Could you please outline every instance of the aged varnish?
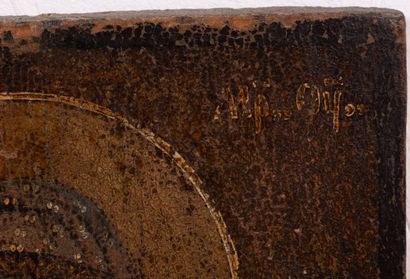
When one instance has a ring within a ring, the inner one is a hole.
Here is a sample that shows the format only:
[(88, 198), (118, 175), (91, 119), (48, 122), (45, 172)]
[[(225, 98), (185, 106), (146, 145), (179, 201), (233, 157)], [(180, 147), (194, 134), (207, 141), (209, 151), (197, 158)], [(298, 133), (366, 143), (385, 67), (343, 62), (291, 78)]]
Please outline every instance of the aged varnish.
[(384, 9), (265, 8), (261, 9), (155, 11), (0, 18), (0, 220), (3, 226), (0, 236), (0, 277), (33, 278), (239, 278), (404, 278), (405, 230), (405, 117), (406, 113), (405, 26), (402, 12)]

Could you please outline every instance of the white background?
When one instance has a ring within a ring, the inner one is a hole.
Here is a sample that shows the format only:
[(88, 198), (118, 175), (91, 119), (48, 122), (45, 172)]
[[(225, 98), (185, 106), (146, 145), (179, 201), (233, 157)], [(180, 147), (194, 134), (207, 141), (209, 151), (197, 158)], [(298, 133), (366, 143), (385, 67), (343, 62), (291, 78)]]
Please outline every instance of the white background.
[[(335, 7), (357, 6), (366, 7), (381, 7), (397, 9), (402, 11), (405, 15), (408, 28), (407, 31), (407, 67), (410, 74), (410, 66), (409, 62), (410, 52), (410, 0), (373, 1), (369, 0), (355, 0), (357, 1), (345, 0), (334, 1), (328, 0), (284, 0), (278, 1), (256, 0), (184, 0), (177, 1), (173, 0), (146, 0), (142, 1), (138, 0), (0, 0), (0, 15), (34, 15), (50, 13), (79, 13), (94, 12), (113, 11), (159, 9), (206, 8), (235, 8), (256, 7), (279, 6), (312, 6)], [(407, 224), (406, 228), (407, 234), (407, 255), (410, 255), (410, 206), (407, 206)], [(408, 205), (410, 205), (410, 174), (406, 178), (408, 194), (406, 200)], [(407, 172), (410, 173), (410, 152), (407, 152)], [(406, 260), (407, 274), (410, 274), (410, 257)], [(407, 131), (410, 131), (410, 120), (407, 116)], [(408, 136), (405, 143), (410, 147), (410, 139)], [(408, 88), (410, 88), (410, 80), (408, 75)], [(410, 104), (410, 96), (407, 103)]]

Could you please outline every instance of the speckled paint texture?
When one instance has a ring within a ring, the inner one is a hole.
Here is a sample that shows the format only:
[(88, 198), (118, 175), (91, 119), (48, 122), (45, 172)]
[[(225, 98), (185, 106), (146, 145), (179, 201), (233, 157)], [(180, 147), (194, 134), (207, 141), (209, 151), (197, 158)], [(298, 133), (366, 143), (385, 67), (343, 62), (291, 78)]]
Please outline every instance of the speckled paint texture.
[[(263, 9), (108, 13), (104, 14), (0, 18), (0, 113), (0, 198), (8, 204), (0, 208), (0, 219), (11, 228), (0, 233), (0, 273), (9, 274), (25, 263), (27, 274), (39, 274), (47, 271), (28, 263), (43, 261), (52, 265), (54, 272), (95, 275), (150, 278), (338, 278), (404, 278), (405, 219), (404, 214), (405, 187), (404, 144), (406, 107), (405, 34), (404, 17), (399, 11), (381, 9), (329, 9), (267, 8)], [(54, 250), (35, 237), (15, 237), (15, 229), (48, 233), (46, 229), (57, 224), (69, 235), (82, 237), (85, 226), (91, 236), (77, 252), (74, 242), (61, 253), (56, 240)], [(25, 222), (24, 208), (16, 205), (25, 202), (32, 208), (48, 206), (33, 194), (24, 192), (25, 186), (28, 191), (40, 186), (39, 194), (67, 206), (63, 218), (33, 210), (43, 226)], [(106, 249), (97, 231), (91, 228), (101, 222), (113, 236), (111, 246)], [(91, 211), (85, 217), (69, 208), (77, 206), (71, 200), (73, 196), (90, 205)], [(116, 263), (116, 254), (121, 254), (128, 264)], [(62, 262), (73, 265), (67, 272)], [(20, 216), (13, 221), (7, 216)], [(96, 259), (105, 254), (101, 263)]]

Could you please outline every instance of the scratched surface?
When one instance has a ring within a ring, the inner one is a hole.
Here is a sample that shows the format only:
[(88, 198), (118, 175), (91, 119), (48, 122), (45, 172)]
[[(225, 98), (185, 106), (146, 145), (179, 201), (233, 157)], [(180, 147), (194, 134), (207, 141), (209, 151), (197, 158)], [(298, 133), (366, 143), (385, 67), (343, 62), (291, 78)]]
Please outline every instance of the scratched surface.
[[(76, 275), (160, 278), (289, 278), (364, 278), (404, 278), (404, 188), (405, 60), (404, 18), (400, 12), (378, 9), (307, 9), (274, 8), (257, 10), (172, 11), (1, 19), (0, 84), (0, 133), (1, 216), (8, 227), (1, 235), (0, 271), (10, 275), (24, 265), (26, 274), (48, 272), (39, 262), (52, 266), (50, 275), (71, 272)], [(87, 237), (78, 248), (75, 241), (52, 240), (52, 225), (58, 225), (61, 231), (81, 238), (87, 232)], [(52, 198), (66, 207), (59, 220), (47, 208), (47, 200)], [(113, 238), (107, 245), (96, 230), (85, 229), (100, 224)], [(91, 208), (83, 217), (70, 209), (78, 207), (72, 197)], [(44, 201), (31, 194), (33, 187), (40, 187)], [(18, 203), (27, 204), (29, 210), (41, 215), (27, 215)], [(30, 222), (31, 216), (43, 222), (41, 226)], [(37, 212), (35, 208), (44, 208), (44, 216)], [(34, 231), (45, 237), (33, 237)]]

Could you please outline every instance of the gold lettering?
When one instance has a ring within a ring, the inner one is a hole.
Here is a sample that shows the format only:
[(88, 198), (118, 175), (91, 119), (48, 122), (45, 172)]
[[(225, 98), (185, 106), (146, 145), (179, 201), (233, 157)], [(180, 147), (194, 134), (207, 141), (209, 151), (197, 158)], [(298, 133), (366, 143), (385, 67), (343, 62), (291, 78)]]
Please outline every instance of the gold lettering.
[(335, 91), (334, 93), (333, 112), (333, 127), (336, 132), (339, 132), (339, 125), (340, 127), (339, 119), (340, 105), (340, 101), (342, 93), (341, 91)]
[(326, 113), (330, 111), (330, 93), (327, 91), (325, 91), (321, 94), (323, 95), (323, 111)]
[(282, 115), (282, 113), (278, 110), (273, 109), (272, 112), (274, 122), (275, 121), (279, 121), (281, 119)]
[[(288, 120), (295, 117), (295, 111), (302, 111), (306, 114), (311, 115), (323, 112), (329, 115), (332, 122), (333, 130), (336, 134), (340, 131), (341, 117), (351, 117), (355, 115), (363, 116), (365, 112), (365, 104), (342, 104), (342, 91), (339, 87), (344, 85), (341, 77), (337, 79), (328, 78), (324, 79), (324, 88), (318, 85), (307, 83), (303, 83), (297, 88), (296, 97), (296, 110), (292, 109), (282, 108), (278, 109), (268, 102), (267, 96), (258, 91), (260, 86), (264, 88), (272, 88), (267, 83), (260, 84), (252, 81), (249, 85), (240, 85), (234, 95), (231, 91), (232, 87), (225, 88), (222, 92), (227, 94), (231, 120), (232, 119), (255, 117), (255, 133), (259, 134), (263, 131), (264, 117), (273, 116), (268, 120), (279, 121)], [(214, 120), (219, 120), (222, 114), (220, 110), (224, 107), (218, 103), (214, 113)]]
[(213, 120), (219, 120), (220, 118), (221, 113), (220, 109), (220, 105), (216, 105), (218, 106), (216, 107)]
[(304, 83), (297, 89), (296, 100), (296, 104), (297, 110), (301, 111), (305, 103), (304, 100), (304, 95), (306, 88), (309, 88), (309, 84), (308, 83)]
[(347, 104), (344, 109), (345, 113), (346, 116), (348, 117), (352, 117), (354, 115), (356, 107), (355, 109), (355, 106), (352, 104)]
[(297, 89), (296, 100), (296, 106), (299, 111), (301, 111), (305, 104), (305, 98), (306, 90), (309, 89), (311, 90), (311, 94), (316, 96), (315, 97), (316, 107), (314, 111), (315, 115), (316, 114), (320, 111), (320, 91), (318, 87), (314, 85), (311, 86), (309, 83), (304, 83)]
[[(269, 106), (266, 98), (264, 95), (258, 94), (254, 103), (255, 123), (256, 134), (260, 133), (262, 129), (262, 116), (265, 117), (269, 116)], [(260, 106), (262, 105), (263, 107)]]
[(238, 107), (240, 106), (242, 110), (242, 115), (248, 118), (252, 117), (251, 109), (249, 107), (249, 91), (248, 86), (244, 85), (239, 87), (238, 102)]
[(313, 85), (312, 88), (313, 91), (316, 96), (315, 102), (317, 103), (316, 110), (315, 109), (315, 114), (319, 113), (320, 109), (320, 100), (321, 98), (319, 88), (317, 86)]
[(229, 104), (231, 119), (236, 119), (238, 118), (238, 114), (237, 109), (234, 98), (229, 88), (227, 88), (227, 91), (229, 95)]

